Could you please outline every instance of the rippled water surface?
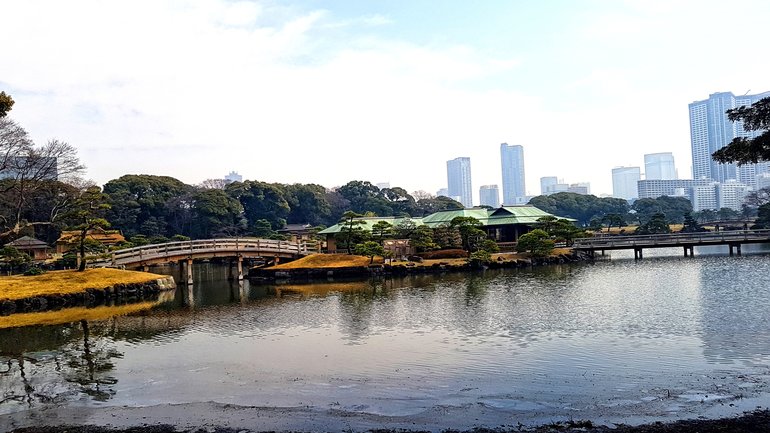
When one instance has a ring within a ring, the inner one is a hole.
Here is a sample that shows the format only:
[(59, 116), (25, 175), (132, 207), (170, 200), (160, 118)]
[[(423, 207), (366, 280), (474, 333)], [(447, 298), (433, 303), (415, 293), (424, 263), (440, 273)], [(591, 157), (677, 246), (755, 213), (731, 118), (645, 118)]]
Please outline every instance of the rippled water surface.
[[(438, 406), (482, 405), (510, 412), (560, 416), (608, 412), (619, 416), (697, 413), (705, 403), (728, 404), (766, 391), (770, 378), (770, 256), (761, 254), (741, 257), (707, 256), (684, 259), (662, 251), (636, 263), (620, 253), (605, 262), (534, 269), (413, 277), (375, 281), (266, 286), (225, 281), (225, 270), (212, 265), (197, 266), (193, 289), (179, 288), (173, 300), (132, 315), (64, 325), (0, 330), (0, 414), (52, 405), (145, 405), (207, 401), (257, 406), (302, 406), (390, 415), (413, 415)], [(174, 274), (174, 267), (159, 270)]]

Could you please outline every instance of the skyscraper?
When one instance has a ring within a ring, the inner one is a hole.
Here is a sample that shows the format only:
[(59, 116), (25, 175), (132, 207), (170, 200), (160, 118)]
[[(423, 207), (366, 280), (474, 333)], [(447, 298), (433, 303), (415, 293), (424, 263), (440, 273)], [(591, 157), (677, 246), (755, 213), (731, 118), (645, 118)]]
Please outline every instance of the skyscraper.
[(472, 193), (471, 176), (470, 158), (466, 157), (459, 157), (447, 162), (447, 177), (448, 193), (449, 197), (456, 198), (467, 208), (473, 207)]
[(559, 184), (558, 178), (555, 176), (547, 176), (545, 177), (541, 177), (540, 180), (541, 191), (541, 195), (548, 195), (556, 192), (556, 185)]
[(677, 179), (676, 171), (675, 167), (673, 154), (670, 152), (663, 152), (665, 153), (644, 154), (645, 168), (645, 179), (650, 180), (666, 180)]
[(524, 165), (523, 147), (519, 145), (509, 145), (506, 143), (502, 143), (500, 148), (501, 154), (503, 203), (508, 205), (523, 204), (526, 200), (525, 176)]
[(499, 197), (499, 190), (497, 185), (484, 185), (480, 187), (479, 195), (480, 199), (480, 205), (485, 206), (483, 205), (490, 206), (496, 208), (500, 206)]
[(712, 179), (721, 183), (731, 179), (738, 180), (752, 187), (756, 187), (756, 175), (763, 172), (767, 172), (769, 165), (765, 163), (738, 166), (734, 164), (723, 164), (713, 161), (711, 157), (712, 153), (730, 143), (734, 138), (739, 137), (753, 138), (759, 135), (762, 131), (748, 131), (743, 128), (742, 122), (732, 122), (727, 118), (726, 110), (752, 104), (765, 97), (770, 97), (770, 92), (751, 95), (736, 96), (729, 92), (712, 93), (707, 100), (697, 101), (689, 104), (689, 110), (694, 179)]
[(638, 181), (641, 180), (641, 172), (639, 167), (618, 167), (612, 169), (613, 197), (629, 200), (638, 198)]

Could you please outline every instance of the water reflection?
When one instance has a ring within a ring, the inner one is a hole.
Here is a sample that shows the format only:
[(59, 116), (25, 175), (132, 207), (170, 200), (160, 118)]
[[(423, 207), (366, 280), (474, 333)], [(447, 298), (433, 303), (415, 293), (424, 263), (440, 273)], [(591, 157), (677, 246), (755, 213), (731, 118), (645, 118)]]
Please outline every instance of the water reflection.
[[(592, 264), (492, 271), (470, 274), (421, 275), (364, 281), (331, 281), (315, 284), (256, 285), (226, 279), (225, 269), (211, 265), (195, 266), (193, 286), (179, 285), (174, 300), (133, 315), (50, 326), (0, 331), (0, 374), (16, 405), (47, 405), (44, 395), (61, 395), (68, 405), (108, 399), (111, 404), (142, 405), (210, 401), (259, 406), (277, 405), (327, 407), (334, 402), (343, 408), (393, 414), (441, 405), (489, 404), (498, 407), (587, 408), (609, 398), (640, 402), (661, 401), (663, 394), (708, 386), (709, 377), (721, 376), (739, 386), (738, 374), (759, 377), (770, 368), (770, 320), (764, 307), (770, 300), (767, 257), (647, 257), (642, 261), (615, 259)], [(5, 403), (0, 412), (12, 410)]]

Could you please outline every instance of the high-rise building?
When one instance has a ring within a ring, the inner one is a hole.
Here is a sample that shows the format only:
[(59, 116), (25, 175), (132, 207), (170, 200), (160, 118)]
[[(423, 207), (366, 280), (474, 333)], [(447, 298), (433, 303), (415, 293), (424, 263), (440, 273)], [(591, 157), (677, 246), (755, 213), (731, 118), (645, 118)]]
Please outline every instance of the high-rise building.
[(441, 188), (436, 192), (436, 196), (440, 196), (449, 197), (448, 189), (446, 188)]
[(675, 167), (673, 154), (670, 152), (666, 152), (662, 153), (644, 154), (645, 168), (645, 179), (650, 180), (666, 180), (677, 179), (677, 176)]
[(570, 184), (566, 192), (568, 192), (585, 195), (590, 195), (590, 183), (584, 182), (578, 183)]
[(508, 205), (521, 204), (526, 203), (525, 173), (524, 166), (523, 146), (518, 145), (509, 145), (503, 142), (500, 147), (501, 155), (503, 203)]
[(390, 188), (390, 183), (388, 182), (379, 182), (381, 183), (376, 183), (376, 186), (380, 189), (386, 189)]
[(741, 210), (744, 199), (750, 190), (749, 186), (735, 180), (729, 180), (729, 181), (716, 185), (717, 209), (725, 208), (729, 208), (737, 211)]
[(555, 176), (540, 177), (541, 195), (548, 195), (554, 193), (556, 185), (559, 184), (558, 178)]
[(459, 157), (447, 162), (447, 170), (448, 196), (456, 199), (467, 208), (473, 207), (472, 191), (470, 158), (466, 157)]
[(752, 187), (756, 187), (756, 175), (763, 172), (767, 172), (770, 165), (766, 163), (741, 165), (716, 163), (711, 157), (712, 153), (728, 144), (736, 137), (755, 138), (763, 131), (748, 131), (743, 128), (742, 122), (732, 122), (727, 118), (726, 111), (735, 108), (752, 104), (765, 97), (770, 97), (770, 92), (751, 95), (736, 96), (729, 92), (712, 93), (707, 100), (697, 101), (689, 104), (689, 110), (691, 137), (691, 144), (693, 163), (693, 179), (711, 179), (721, 183), (731, 179), (738, 180)]
[(495, 208), (500, 207), (499, 194), (499, 190), (497, 185), (482, 185), (479, 192), (480, 205), (485, 206), (489, 206)]
[(628, 200), (632, 200), (638, 198), (638, 181), (641, 180), (641, 174), (640, 167), (618, 167), (612, 169), (613, 197), (618, 198), (622, 198)]

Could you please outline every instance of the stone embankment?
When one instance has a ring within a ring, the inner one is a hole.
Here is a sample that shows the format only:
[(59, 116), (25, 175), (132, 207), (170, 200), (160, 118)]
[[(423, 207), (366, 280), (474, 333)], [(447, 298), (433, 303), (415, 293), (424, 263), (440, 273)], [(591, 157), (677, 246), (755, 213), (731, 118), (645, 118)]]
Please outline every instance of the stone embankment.
[(73, 293), (59, 293), (39, 295), (15, 299), (3, 299), (0, 293), (0, 315), (8, 315), (18, 313), (38, 312), (78, 306), (94, 306), (109, 303), (115, 303), (134, 302), (147, 299), (157, 295), (163, 291), (176, 289), (173, 277), (167, 276), (144, 282), (130, 283), (118, 283), (102, 288), (87, 288), (82, 291)]
[(403, 276), (407, 275), (452, 272), (470, 272), (487, 269), (522, 268), (580, 262), (593, 260), (586, 254), (575, 250), (569, 253), (556, 255), (543, 258), (534, 258), (492, 261), (486, 264), (440, 262), (429, 265), (410, 262), (402, 262), (391, 264), (378, 264), (366, 266), (326, 268), (303, 268), (285, 269), (255, 268), (250, 270), (249, 278), (259, 282), (270, 282), (278, 280), (299, 281), (325, 280), (331, 278), (347, 279), (352, 278), (363, 278), (389, 276)]

